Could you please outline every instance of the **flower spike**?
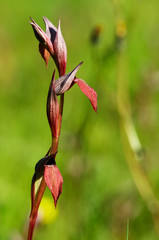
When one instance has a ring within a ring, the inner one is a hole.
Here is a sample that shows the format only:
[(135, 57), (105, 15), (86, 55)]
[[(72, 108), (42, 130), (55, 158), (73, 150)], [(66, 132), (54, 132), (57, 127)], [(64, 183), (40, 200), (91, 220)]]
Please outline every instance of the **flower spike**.
[[(32, 18), (30, 23), (33, 29), (35, 36), (39, 43), (39, 51), (47, 66), (50, 56), (52, 57), (57, 67), (59, 73), (59, 77), (55, 82), (55, 70), (53, 73), (52, 79), (50, 85), (48, 93), (47, 102), (47, 116), (51, 131), (52, 135), (52, 142), (51, 146), (45, 156), (37, 162), (32, 180), (31, 187), (31, 210), (29, 223), (28, 236), (28, 240), (32, 240), (33, 233), (37, 216), (40, 203), (42, 198), (45, 191), (46, 186), (49, 188), (53, 197), (55, 208), (59, 197), (62, 192), (63, 178), (57, 166), (55, 160), (58, 148), (60, 133), (61, 129), (62, 117), (64, 102), (64, 93), (72, 87), (76, 83), (80, 88), (83, 93), (87, 96), (91, 103), (95, 112), (97, 111), (97, 96), (96, 92), (81, 79), (77, 78), (76, 74), (83, 62), (79, 63), (70, 73), (65, 74), (66, 70), (67, 56), (67, 48), (63, 37), (61, 32), (60, 21), (59, 19), (58, 29), (45, 17), (43, 17), (44, 22), (46, 31), (44, 32)], [(41, 181), (37, 191), (35, 191), (35, 184), (38, 179), (41, 179)], [(59, 104), (57, 97), (59, 95), (61, 95)]]

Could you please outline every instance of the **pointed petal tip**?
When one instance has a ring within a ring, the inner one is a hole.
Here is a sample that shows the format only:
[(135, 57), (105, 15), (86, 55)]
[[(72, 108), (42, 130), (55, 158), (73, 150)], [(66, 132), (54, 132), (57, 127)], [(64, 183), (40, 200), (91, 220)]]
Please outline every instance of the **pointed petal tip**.
[(54, 69), (53, 73), (50, 85), (50, 90), (51, 88), (54, 92), (55, 84), (55, 71)]
[(44, 22), (45, 24), (46, 18), (47, 20), (46, 16), (42, 16)]
[(57, 32), (59, 32), (58, 35), (59, 33), (62, 34), (61, 31), (61, 18), (60, 18), (58, 23)]
[(38, 25), (36, 23), (30, 15), (29, 17), (31, 21), (32, 22), (28, 22), (33, 25)]
[(79, 63), (78, 66), (81, 66), (82, 65), (84, 61), (83, 61)]
[(53, 83), (55, 80), (55, 69), (54, 69), (51, 81), (50, 86), (53, 87)]
[(29, 18), (30, 18), (33, 23), (34, 21), (30, 15)]
[(58, 27), (62, 26), (61, 25), (61, 17), (59, 18)]
[(93, 108), (96, 113), (97, 113), (97, 105), (95, 106), (92, 105)]
[(50, 20), (45, 16), (42, 17), (45, 24), (46, 26), (46, 22)]
[(30, 17), (30, 18), (31, 21), (28, 22), (32, 25), (36, 25), (36, 22)]

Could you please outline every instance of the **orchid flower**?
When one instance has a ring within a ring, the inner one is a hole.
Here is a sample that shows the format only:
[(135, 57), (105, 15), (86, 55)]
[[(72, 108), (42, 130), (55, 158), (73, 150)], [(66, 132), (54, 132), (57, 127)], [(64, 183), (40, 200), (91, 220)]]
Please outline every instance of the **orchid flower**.
[(31, 18), (31, 22), (30, 23), (32, 26), (36, 37), (39, 42), (39, 50), (47, 66), (50, 56), (51, 55), (52, 56), (58, 69), (60, 76), (64, 75), (65, 74), (67, 58), (67, 50), (65, 42), (61, 32), (60, 23), (60, 19), (59, 21), (58, 28), (57, 28), (45, 17), (43, 17), (46, 29), (46, 33), (41, 29), (35, 21)]
[(35, 35), (39, 42), (40, 42), (39, 47), (40, 52), (46, 63), (47, 65), (50, 55), (52, 56), (56, 64), (59, 71), (59, 73), (61, 77), (57, 79), (55, 84), (56, 92), (57, 95), (60, 95), (67, 91), (74, 83), (77, 83), (81, 90), (89, 99), (92, 105), (94, 110), (97, 111), (97, 96), (96, 92), (81, 79), (77, 78), (75, 76), (79, 68), (83, 62), (80, 63), (72, 72), (65, 74), (67, 58), (67, 50), (65, 42), (61, 32), (60, 26), (60, 22), (59, 20), (58, 30), (46, 17), (42, 17), (45, 23), (46, 29), (46, 33), (39, 27), (35, 21), (31, 18), (32, 22), (30, 22), (33, 28)]
[(56, 95), (60, 95), (64, 93), (69, 89), (76, 83), (77, 83), (81, 90), (89, 99), (95, 112), (97, 111), (97, 95), (93, 88), (86, 84), (86, 82), (81, 79), (77, 78), (76, 75), (76, 74), (78, 70), (82, 64), (84, 62), (82, 62), (76, 66), (73, 71), (62, 76), (55, 81), (55, 89)]

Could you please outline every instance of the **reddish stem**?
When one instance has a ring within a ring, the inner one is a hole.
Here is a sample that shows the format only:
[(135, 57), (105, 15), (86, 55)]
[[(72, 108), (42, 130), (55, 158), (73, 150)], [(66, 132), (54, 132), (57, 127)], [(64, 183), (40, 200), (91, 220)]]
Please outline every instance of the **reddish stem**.
[(31, 216), (34, 204), (35, 200), (35, 186), (36, 176), (35, 172), (32, 179), (31, 188), (31, 211), (30, 216)]
[(59, 139), (60, 134), (61, 130), (62, 118), (63, 111), (64, 101), (64, 95), (63, 93), (60, 97), (60, 101), (59, 114), (58, 130), (58, 141)]
[(38, 212), (38, 209), (42, 198), (46, 187), (46, 184), (43, 177), (37, 193), (36, 196), (34, 204), (30, 217), (29, 227), (28, 234), (28, 240), (32, 240), (32, 237), (34, 229), (37, 216)]
[[(35, 200), (32, 198), (33, 199), (32, 206), (33, 204), (31, 211), (29, 225), (28, 236), (28, 240), (32, 240), (33, 233), (37, 217), (38, 213), (38, 209), (42, 198), (45, 191), (46, 185), (44, 178), (44, 176), (41, 181), (41, 183), (38, 189)], [(56, 152), (58, 148), (58, 144), (61, 130), (62, 116), (63, 112), (64, 100), (64, 94), (62, 94), (60, 100), (59, 118), (58, 123), (58, 134), (57, 138), (55, 137), (52, 138), (52, 144), (50, 152), (50, 154), (52, 154)], [(35, 186), (34, 186), (32, 191), (31, 194), (35, 194), (34, 193)], [(35, 185), (35, 183), (33, 180), (32, 184)], [(33, 177), (34, 179), (34, 176)]]

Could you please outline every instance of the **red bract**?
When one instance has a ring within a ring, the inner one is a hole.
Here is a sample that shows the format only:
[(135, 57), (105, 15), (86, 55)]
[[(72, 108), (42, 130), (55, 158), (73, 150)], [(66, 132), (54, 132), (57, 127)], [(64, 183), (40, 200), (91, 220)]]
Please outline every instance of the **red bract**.
[(94, 90), (94, 89), (90, 87), (90, 86), (86, 84), (86, 82), (81, 79), (76, 78), (75, 77), (74, 82), (77, 83), (81, 90), (89, 99), (95, 112), (97, 111), (97, 94)]
[(55, 62), (59, 72), (60, 76), (64, 75), (65, 74), (67, 59), (67, 50), (65, 42), (61, 32), (60, 24), (60, 20), (59, 19), (58, 29), (45, 17), (43, 17), (45, 23), (46, 29), (46, 33), (42, 30), (32, 18), (30, 24), (32, 25), (35, 35), (37, 39), (40, 42), (39, 46), (39, 50), (47, 66), (50, 55), (52, 56)]
[[(31, 195), (31, 203), (32, 203), (30, 216), (30, 220), (28, 234), (28, 240), (31, 240), (32, 238), (34, 228), (38, 212), (39, 205), (42, 197), (45, 190), (45, 186), (47, 185), (51, 191), (51, 192), (54, 199), (55, 208), (59, 197), (62, 192), (62, 188), (63, 180), (62, 176), (59, 170), (56, 165), (55, 160), (56, 153), (52, 154), (49, 157), (48, 155), (50, 151), (51, 150), (49, 150), (45, 157), (38, 161), (38, 162), (35, 167), (35, 172), (33, 176), (32, 182)], [(43, 175), (43, 179), (41, 181), (41, 187), (38, 191), (35, 198), (35, 181), (42, 177)]]
[[(44, 176), (44, 179), (46, 184), (49, 188), (51, 191), (52, 195), (54, 199), (55, 206), (56, 206), (58, 198), (62, 192), (62, 188), (63, 180), (62, 176), (59, 170), (56, 165), (55, 159), (56, 153), (46, 156), (40, 160), (38, 162), (35, 167), (35, 171), (33, 179), (33, 181), (35, 181), (41, 177)], [(34, 195), (32, 200), (33, 202), (34, 204)]]

